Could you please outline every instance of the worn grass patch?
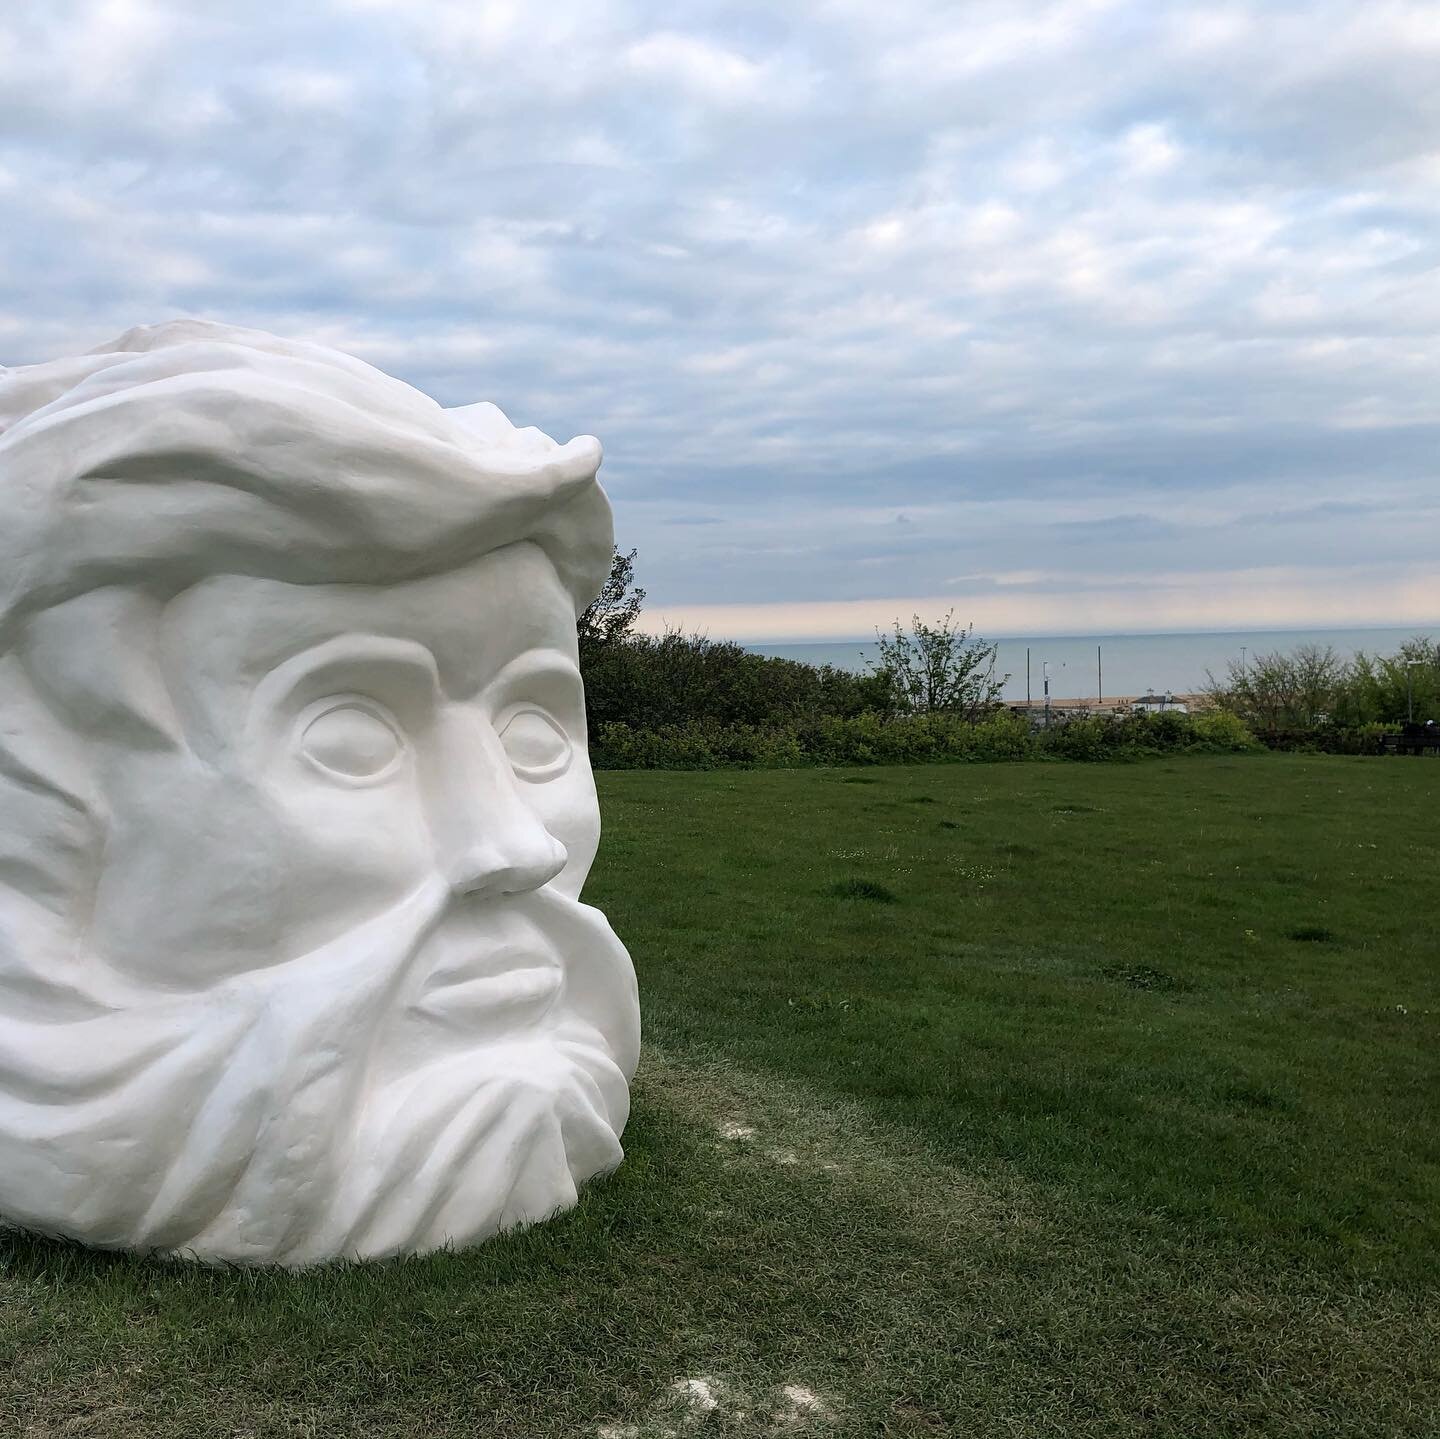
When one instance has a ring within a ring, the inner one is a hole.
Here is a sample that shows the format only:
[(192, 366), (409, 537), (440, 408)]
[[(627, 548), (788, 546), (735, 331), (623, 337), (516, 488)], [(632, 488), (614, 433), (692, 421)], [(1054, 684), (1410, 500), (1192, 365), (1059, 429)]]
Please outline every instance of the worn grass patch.
[[(1434, 1435), (1440, 1432), (1440, 1133), (1434, 1114), (1440, 1011), (1433, 937), (1440, 929), (1436, 827), (1440, 766), (1325, 758), (1263, 756), (1129, 767), (967, 766), (926, 770), (926, 784), (958, 826), (907, 806), (916, 772), (877, 769), (864, 797), (822, 772), (602, 775), (607, 837), (589, 897), (608, 911), (637, 958), (648, 1038), (622, 1167), (563, 1218), (464, 1254), (291, 1276), (157, 1265), (18, 1236), (0, 1237), (0, 1434), (40, 1439), (475, 1439), (670, 1439), (771, 1435), (1111, 1439)], [(861, 853), (871, 881), (904, 895), (903, 907), (834, 902), (836, 852)], [(1290, 940), (1298, 914), (1333, 932), (1323, 944)], [(1091, 810), (1056, 824), (1050, 811), (1079, 802)]]

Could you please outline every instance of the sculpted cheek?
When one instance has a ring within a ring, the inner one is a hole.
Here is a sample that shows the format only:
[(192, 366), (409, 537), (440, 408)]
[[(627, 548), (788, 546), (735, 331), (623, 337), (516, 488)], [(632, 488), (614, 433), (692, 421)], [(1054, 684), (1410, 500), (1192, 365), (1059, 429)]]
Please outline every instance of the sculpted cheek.
[(330, 796), (309, 790), (287, 799), (276, 841), (282, 879), (280, 893), (289, 958), (311, 951), (387, 909), (416, 888), (433, 871), (433, 848), (413, 793)]
[(274, 901), (285, 866), (279, 820), (262, 794), (198, 764), (138, 762), (132, 757), (123, 771), (124, 783), (111, 788), (111, 814), (89, 924), (91, 945), (124, 972), (169, 986), (202, 985), (224, 976), (268, 965), (281, 957), (281, 920)]
[(601, 830), (601, 819), (593, 779), (582, 754), (570, 771), (559, 780), (530, 788), (531, 803), (544, 826), (566, 848), (567, 860), (565, 869), (553, 882), (557, 889), (573, 898), (578, 897), (597, 853)]

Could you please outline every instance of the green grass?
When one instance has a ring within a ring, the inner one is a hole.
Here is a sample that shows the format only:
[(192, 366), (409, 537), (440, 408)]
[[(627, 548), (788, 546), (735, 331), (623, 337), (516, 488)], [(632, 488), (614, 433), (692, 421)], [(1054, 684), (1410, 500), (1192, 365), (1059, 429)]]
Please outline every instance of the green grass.
[[(984, 765), (844, 771), (602, 774), (607, 836), (589, 897), (608, 910), (639, 966), (648, 1037), (624, 1166), (564, 1218), (460, 1256), (290, 1276), (163, 1266), (21, 1237), (0, 1241), (0, 1434), (51, 1436), (427, 1436), (729, 1435), (1060, 1436), (1430, 1436), (1440, 1432), (1440, 769), (1423, 761), (1263, 756), (1102, 766)], [(704, 1412), (673, 1386), (704, 1378), (718, 1405)], [(836, 897), (856, 884), (894, 895), (894, 904)]]
[(825, 892), (832, 897), (842, 899), (857, 899), (883, 903), (897, 903), (898, 897), (893, 890), (872, 880), (852, 878), (834, 883), (827, 887)]

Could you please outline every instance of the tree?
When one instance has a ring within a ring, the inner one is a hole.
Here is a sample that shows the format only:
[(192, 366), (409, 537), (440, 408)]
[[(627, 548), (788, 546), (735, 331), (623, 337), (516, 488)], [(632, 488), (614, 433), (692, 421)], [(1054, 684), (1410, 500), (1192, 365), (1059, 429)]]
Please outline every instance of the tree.
[(712, 724), (780, 725), (832, 716), (847, 717), (884, 706), (889, 690), (873, 676), (752, 653), (738, 644), (669, 629), (657, 636), (633, 631), (646, 592), (634, 584), (635, 550), (623, 554), (616, 548), (609, 577), (601, 593), (577, 620), (581, 671), (585, 686), (587, 719), (592, 728), (617, 721), (648, 730), (669, 725)]
[(1209, 674), (1206, 695), (1213, 704), (1237, 715), (1253, 729), (1274, 731), (1375, 723), (1394, 724), (1404, 721), (1413, 709), (1416, 720), (1440, 719), (1440, 645), (1428, 637), (1416, 637), (1404, 643), (1394, 656), (1376, 656), (1362, 651), (1346, 662), (1329, 647), (1303, 645), (1289, 653), (1254, 654), (1246, 665), (1230, 660), (1223, 680)]
[(1353, 723), (1352, 667), (1329, 646), (1306, 644), (1291, 652), (1257, 653), (1244, 665), (1230, 660), (1226, 679), (1222, 682), (1207, 674), (1206, 696), (1219, 707), (1235, 713), (1252, 728), (1270, 731), (1313, 728), (1330, 723)]
[(1354, 677), (1358, 700), (1364, 707), (1364, 718), (1396, 725), (1413, 715), (1417, 721), (1440, 720), (1440, 644), (1427, 637), (1418, 636), (1404, 643), (1396, 655), (1385, 657), (1373, 657), (1363, 652), (1357, 654), (1354, 664)]
[(616, 644), (629, 638), (639, 614), (646, 591), (634, 585), (634, 563), (637, 552), (635, 548), (623, 556), (616, 546), (613, 555), (611, 571), (598, 597), (582, 613), (576, 622), (582, 662), (589, 653), (599, 647)]
[(957, 714), (968, 721), (976, 721), (995, 708), (1008, 675), (996, 678), (994, 669), (997, 647), (973, 636), (973, 626), (957, 626), (952, 609), (938, 624), (930, 625), (914, 615), (908, 632), (897, 618), (890, 636), (877, 631), (878, 658), (865, 661), (873, 676), (884, 685), (891, 708), (908, 713), (944, 712)]

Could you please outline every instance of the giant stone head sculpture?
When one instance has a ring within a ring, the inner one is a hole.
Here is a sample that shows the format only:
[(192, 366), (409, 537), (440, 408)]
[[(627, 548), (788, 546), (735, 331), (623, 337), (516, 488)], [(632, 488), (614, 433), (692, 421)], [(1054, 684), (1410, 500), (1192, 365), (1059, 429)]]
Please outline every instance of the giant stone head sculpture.
[(459, 1246), (572, 1205), (580, 1182), (617, 1164), (640, 1034), (633, 967), (603, 916), (578, 900), (600, 833), (576, 656), (575, 617), (605, 579), (613, 538), (594, 439), (559, 445), (485, 404), (450, 410), (362, 363), (325, 348), (218, 325), (181, 322), (130, 332), (100, 352), (0, 373), (0, 1219), (93, 1243), (287, 1265)]

